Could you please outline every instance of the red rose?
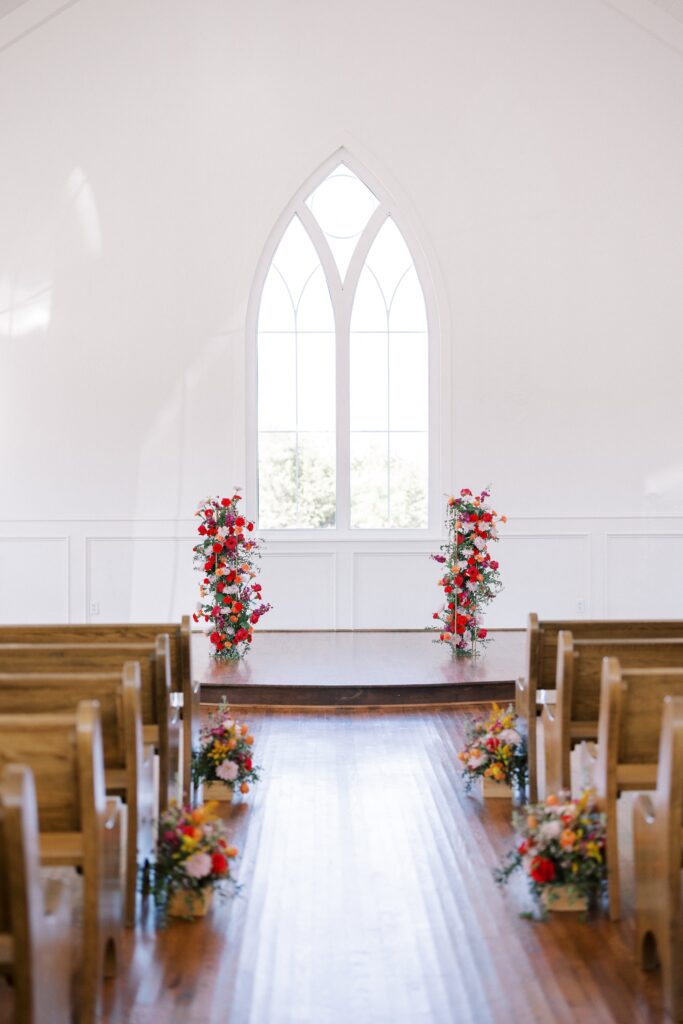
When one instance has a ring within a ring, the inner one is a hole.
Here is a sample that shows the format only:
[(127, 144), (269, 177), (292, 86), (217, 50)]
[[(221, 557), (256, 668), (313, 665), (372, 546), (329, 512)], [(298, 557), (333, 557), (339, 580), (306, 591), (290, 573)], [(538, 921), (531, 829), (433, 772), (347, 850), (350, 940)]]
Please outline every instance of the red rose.
[(257, 592), (261, 590), (262, 588), (262, 586), (260, 584), (256, 583), (254, 584), (253, 585), (253, 590), (257, 591)]
[(244, 527), (246, 522), (244, 518), (240, 516), (236, 518), (235, 523), (236, 527)]
[(251, 771), (253, 766), (253, 764), (252, 759), (249, 757), (245, 759), (244, 764), (246, 770)]
[(467, 575), (471, 581), (476, 581), (478, 575), (478, 571), (476, 567), (473, 567), (467, 570)]
[(499, 563), (493, 559), (490, 563), (490, 565), (491, 569), (496, 570), (499, 568)]
[[(250, 622), (254, 625), (258, 623), (259, 617), (258, 613), (257, 612), (253, 612), (250, 617)], [(436, 614), (434, 617), (437, 618)]]
[(449, 585), (448, 585), (444, 587), (444, 592), (447, 594), (451, 593), (453, 588)]
[(251, 532), (254, 528), (254, 524), (253, 522), (249, 522), (247, 525), (247, 530)]
[(470, 523), (476, 523), (478, 519), (478, 517), (476, 513), (471, 513), (468, 518)]
[(467, 488), (463, 488), (460, 493), (461, 497), (469, 496), (473, 495), (472, 494), (471, 490)]
[(193, 619), (197, 624), (199, 621), (199, 619), (196, 613), (193, 613)]
[(225, 583), (221, 582), (219, 583), (218, 583), (216, 588), (218, 593), (222, 593), (224, 591), (225, 587)]
[(228, 872), (228, 861), (225, 855), (221, 853), (212, 853), (212, 870), (213, 874), (222, 875)]
[(206, 527), (202, 524), (203, 525), (200, 525), (198, 529), (198, 533), (202, 535), (206, 535), (207, 531)]
[(482, 639), (486, 638), (487, 634), (487, 630), (484, 628), (478, 630), (478, 637)]
[(464, 577), (460, 574), (459, 574), (454, 577), (454, 582), (457, 587), (461, 587), (463, 585), (464, 581)]
[(226, 498), (221, 499), (221, 505), (224, 507), (229, 507), (230, 503), (230, 499)]
[(221, 552), (223, 547), (224, 546), (220, 543), (217, 542), (212, 545), (212, 551), (217, 554)]
[(229, 596), (228, 595), (224, 595), (223, 599), (223, 603), (226, 604), (226, 605), (231, 603), (231, 600)]
[(489, 513), (484, 513), (482, 517), (483, 521), (488, 523), (492, 522), (492, 515)]
[(217, 644), (220, 640), (220, 634), (216, 631), (215, 631), (210, 634), (209, 640), (214, 644)]
[(534, 881), (540, 884), (546, 884), (552, 882), (555, 878), (556, 873), (554, 863), (547, 858), (537, 856), (532, 859), (530, 870), (530, 874)]

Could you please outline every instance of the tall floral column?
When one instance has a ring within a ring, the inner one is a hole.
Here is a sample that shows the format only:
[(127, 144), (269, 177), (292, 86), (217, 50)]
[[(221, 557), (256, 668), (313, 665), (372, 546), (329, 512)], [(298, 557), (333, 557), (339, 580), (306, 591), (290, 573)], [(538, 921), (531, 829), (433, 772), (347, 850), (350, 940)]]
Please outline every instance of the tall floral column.
[(196, 515), (200, 520), (198, 531), (201, 539), (194, 549), (195, 568), (203, 573), (203, 581), (199, 588), (201, 599), (193, 616), (195, 623), (202, 619), (211, 625), (206, 631), (213, 646), (212, 654), (215, 658), (236, 660), (245, 656), (253, 640), (253, 630), (262, 616), (272, 607), (263, 601), (261, 585), (256, 581), (258, 574), (259, 542), (253, 535), (254, 523), (246, 519), (239, 511), (240, 494), (235, 494), (230, 498), (209, 498), (201, 503)]
[(463, 488), (458, 498), (449, 498), (446, 524), (449, 538), (441, 548), (441, 553), (430, 557), (445, 567), (439, 584), (444, 590), (445, 604), (432, 617), (443, 625), (438, 641), (448, 644), (455, 654), (469, 656), (476, 654), (477, 644), (487, 642), (487, 632), (481, 625), (482, 610), (502, 589), (499, 571), (499, 563), (490, 556), (489, 543), (498, 539), (497, 524), (507, 522), (506, 516), (500, 516), (488, 504), (489, 492), (485, 490), (475, 497), (469, 488)]

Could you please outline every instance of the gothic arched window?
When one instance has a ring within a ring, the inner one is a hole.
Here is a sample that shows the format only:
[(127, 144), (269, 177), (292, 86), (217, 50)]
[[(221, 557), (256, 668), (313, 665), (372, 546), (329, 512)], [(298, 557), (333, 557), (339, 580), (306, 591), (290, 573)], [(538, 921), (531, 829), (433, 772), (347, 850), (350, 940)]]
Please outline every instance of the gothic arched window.
[(377, 186), (371, 187), (341, 161), (314, 188), (295, 201), (265, 275), (257, 315), (258, 400), (257, 404), (258, 518), (260, 529), (422, 529), (428, 526), (429, 460), (429, 337), (425, 300), (415, 263), (389, 203)]

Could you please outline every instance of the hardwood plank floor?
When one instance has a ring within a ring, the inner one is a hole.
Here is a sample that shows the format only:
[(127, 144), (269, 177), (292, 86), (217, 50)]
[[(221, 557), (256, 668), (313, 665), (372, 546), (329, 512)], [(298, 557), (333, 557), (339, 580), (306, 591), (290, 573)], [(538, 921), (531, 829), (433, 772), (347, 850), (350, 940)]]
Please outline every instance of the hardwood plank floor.
[(586, 923), (560, 916), (545, 923), (532, 923), (517, 916), (529, 905), (522, 880), (501, 893), (490, 875), (513, 839), (506, 805), (465, 795), (455, 758), (468, 708), (422, 710), (253, 711), (249, 716), (264, 777), (245, 801), (225, 812), (240, 852), (237, 869), (243, 889), (239, 897), (215, 907), (209, 919), (156, 931), (149, 908), (136, 932), (126, 934), (122, 974), (106, 991), (108, 1024), (350, 1024), (486, 1024), (490, 1022), (633, 1024), (663, 1020), (658, 977), (641, 972), (632, 955), (630, 924), (613, 925), (603, 918)]

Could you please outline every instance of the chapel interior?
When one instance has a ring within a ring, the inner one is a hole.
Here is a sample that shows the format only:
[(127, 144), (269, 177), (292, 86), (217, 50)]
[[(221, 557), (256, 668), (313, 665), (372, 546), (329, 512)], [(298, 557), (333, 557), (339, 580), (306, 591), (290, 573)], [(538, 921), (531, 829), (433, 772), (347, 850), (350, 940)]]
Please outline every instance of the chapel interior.
[(670, 1024), (683, 1021), (683, 406), (683, 0), (0, 0), (0, 1024)]

